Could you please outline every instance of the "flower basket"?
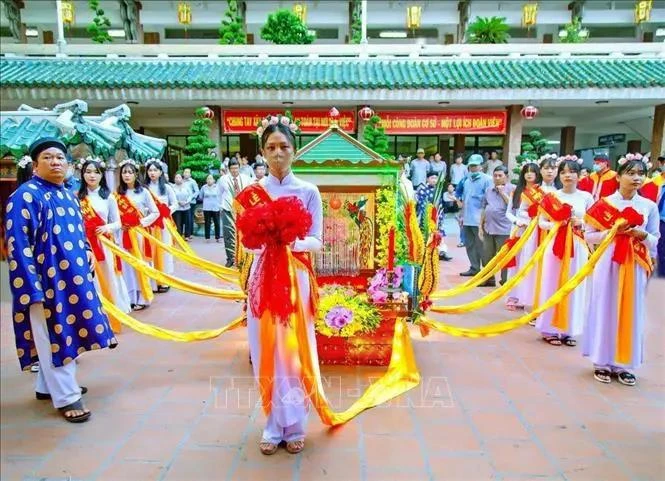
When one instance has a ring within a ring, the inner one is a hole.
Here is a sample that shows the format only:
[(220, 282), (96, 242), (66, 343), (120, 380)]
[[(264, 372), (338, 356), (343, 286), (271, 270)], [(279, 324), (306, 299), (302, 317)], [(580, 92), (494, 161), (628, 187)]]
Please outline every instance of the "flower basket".
[(354, 365), (387, 366), (390, 362), (396, 319), (408, 316), (403, 304), (387, 304), (378, 307), (381, 317), (380, 325), (372, 332), (359, 334), (351, 337), (326, 336), (316, 332), (317, 349), (320, 364), (331, 365)]

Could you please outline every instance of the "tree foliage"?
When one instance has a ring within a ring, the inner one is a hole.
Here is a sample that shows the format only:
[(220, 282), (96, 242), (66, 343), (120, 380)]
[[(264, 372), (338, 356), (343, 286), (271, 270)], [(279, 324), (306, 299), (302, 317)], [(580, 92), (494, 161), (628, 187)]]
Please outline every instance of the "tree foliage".
[(523, 141), (521, 145), (521, 153), (516, 156), (516, 166), (513, 170), (514, 174), (519, 174), (523, 165), (529, 162), (537, 162), (541, 156), (549, 152), (549, 149), (547, 141), (543, 136), (541, 132), (537, 130), (533, 130), (527, 133), (527, 140)]
[(388, 156), (388, 137), (385, 133), (384, 128), (379, 126), (382, 119), (378, 115), (374, 115), (370, 119), (364, 130), (363, 137), (363, 144), (385, 158)]
[(90, 33), (92, 41), (98, 43), (102, 44), (106, 42), (112, 42), (113, 38), (109, 35), (108, 31), (111, 25), (110, 19), (106, 16), (104, 11), (99, 4), (99, 0), (89, 0), (89, 7), (94, 12), (95, 16), (92, 23), (88, 25), (86, 29), (88, 33)]
[(487, 44), (500, 44), (507, 43), (510, 38), (508, 25), (505, 17), (499, 17), (494, 16), (490, 17), (476, 17), (475, 21), (467, 27), (468, 43)]
[[(581, 19), (579, 17), (575, 17), (573, 20), (564, 27), (563, 32), (565, 32), (565, 36), (560, 36), (560, 43), (582, 43), (586, 42), (589, 36), (588, 30), (583, 27), (581, 23)], [(581, 33), (584, 31), (584, 34)]]
[(222, 24), (219, 29), (219, 44), (226, 45), (231, 45), (246, 44), (247, 41), (246, 34), (243, 28), (243, 21), (242, 17), (239, 13), (238, 4), (237, 0), (227, 0), (228, 5), (225, 14), (225, 18), (222, 19)]
[(182, 164), (179, 166), (179, 170), (187, 168), (191, 169), (192, 176), (200, 185), (204, 182), (211, 169), (219, 169), (221, 165), (220, 160), (214, 156), (211, 152), (217, 145), (210, 139), (210, 127), (212, 120), (205, 117), (206, 107), (196, 109), (195, 118), (189, 130), (192, 135), (187, 137), (187, 143), (184, 149), (185, 153)]
[(287, 9), (281, 9), (269, 14), (265, 25), (261, 29), (260, 34), (261, 38), (272, 43), (281, 45), (296, 44), (311, 44), (315, 39), (315, 35), (310, 34), (306, 25), (291, 11)]

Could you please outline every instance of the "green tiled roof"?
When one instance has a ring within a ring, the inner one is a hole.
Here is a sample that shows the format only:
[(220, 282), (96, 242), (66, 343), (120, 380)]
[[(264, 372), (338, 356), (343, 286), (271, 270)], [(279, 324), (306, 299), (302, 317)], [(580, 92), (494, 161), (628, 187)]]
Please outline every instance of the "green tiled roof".
[(540, 88), (647, 88), (665, 85), (665, 59), (596, 58), (565, 58), (499, 59), (355, 59), (351, 60), (297, 59), (231, 59), (225, 60), (203, 59), (77, 59), (3, 58), (0, 67), (1, 87), (87, 87), (110, 88), (133, 87), (156, 88), (214, 88), (223, 89), (256, 88), (334, 89), (341, 88), (391, 89)]
[(301, 161), (307, 164), (321, 164), (327, 161), (336, 160), (342, 160), (354, 164), (368, 164), (384, 161), (380, 156), (362, 145), (354, 139), (334, 127), (325, 132), (319, 137), (303, 148), (296, 156), (296, 162)]
[(26, 118), (19, 122), (10, 118), (4, 121), (0, 126), (0, 157), (10, 154), (17, 159), (27, 154), (28, 148), (34, 141), (44, 137), (60, 137), (59, 129), (48, 120), (42, 120), (39, 122), (34, 122)]

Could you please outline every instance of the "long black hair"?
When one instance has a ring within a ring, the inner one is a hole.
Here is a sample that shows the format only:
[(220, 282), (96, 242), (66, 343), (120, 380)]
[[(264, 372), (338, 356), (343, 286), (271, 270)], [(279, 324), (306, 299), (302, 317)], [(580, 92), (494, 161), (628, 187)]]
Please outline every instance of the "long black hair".
[(110, 190), (107, 183), (103, 170), (101, 166), (101, 162), (93, 159), (85, 161), (82, 166), (81, 171), (81, 181), (78, 196), (79, 199), (82, 200), (88, 195), (88, 190), (84, 175), (88, 166), (92, 164), (101, 176), (99, 186), (99, 194), (102, 199), (107, 199), (110, 194)]
[(537, 163), (533, 162), (529, 162), (524, 164), (520, 172), (516, 188), (513, 194), (512, 204), (512, 208), (515, 210), (519, 208), (521, 201), (521, 195), (527, 187), (527, 183), (525, 177), (527, 173), (535, 173), (536, 177), (535, 184), (542, 184), (542, 177), (540, 173), (540, 168)]
[[(556, 170), (558, 168), (557, 163), (557, 159), (553, 158), (546, 158), (540, 162), (540, 168), (541, 172), (546, 167), (552, 167)], [(560, 182), (558, 175), (558, 170), (553, 182), (553, 185), (558, 189), (562, 188), (561, 180)], [(542, 182), (542, 172), (541, 174), (541, 184)]]
[(264, 148), (268, 138), (272, 133), (279, 132), (283, 134), (287, 139), (295, 151), (296, 147), (296, 142), (294, 133), (290, 129), (289, 127), (279, 122), (276, 124), (269, 124), (264, 130), (261, 136), (260, 142), (261, 148)]
[(135, 181), (134, 188), (137, 193), (141, 192), (143, 188), (140, 174), (139, 170), (137, 166), (131, 163), (126, 163), (120, 168), (120, 172), (117, 190), (118, 194), (124, 195), (127, 193), (128, 187), (122, 178), (122, 174), (126, 169), (130, 169), (134, 173), (136, 177)]
[[(17, 164), (16, 178), (17, 182), (17, 187), (21, 185), (29, 180), (33, 177), (34, 163), (31, 159), (25, 163), (22, 157)], [(25, 165), (21, 165), (23, 162)]]
[(160, 175), (158, 179), (158, 189), (160, 195), (166, 195), (166, 181), (163, 168), (159, 160), (153, 160), (145, 163), (145, 183), (148, 187), (151, 181), (147, 171), (153, 166), (160, 171)]

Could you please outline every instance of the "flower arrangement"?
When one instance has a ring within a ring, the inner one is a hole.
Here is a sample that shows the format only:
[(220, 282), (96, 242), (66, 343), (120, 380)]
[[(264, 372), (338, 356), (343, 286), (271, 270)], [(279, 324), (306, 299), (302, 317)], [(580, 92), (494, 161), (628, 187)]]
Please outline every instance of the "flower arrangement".
[(118, 164), (119, 171), (120, 170), (126, 165), (133, 165), (137, 170), (139, 167), (136, 161), (132, 159), (128, 158), (123, 160)]
[(551, 159), (556, 161), (559, 157), (560, 156), (556, 153), (549, 153), (543, 155), (538, 158), (537, 163), (539, 164), (543, 162), (545, 160)]
[[(394, 268), (394, 273), (391, 284), (389, 286), (389, 279), (387, 269), (383, 268), (377, 270), (375, 274), (370, 280), (367, 292), (372, 302), (376, 304), (379, 304), (387, 302), (388, 298), (387, 288), (398, 289), (402, 288), (402, 283), (404, 276), (404, 269), (398, 266)], [(397, 302), (408, 302), (408, 292), (401, 292), (396, 297)]]
[(351, 337), (358, 334), (372, 332), (379, 327), (381, 320), (381, 315), (375, 306), (369, 302), (366, 295), (356, 293), (352, 288), (336, 285), (331, 285), (322, 289), (315, 324), (316, 332), (328, 337)]
[(395, 242), (395, 258), (397, 263), (404, 263), (406, 260), (406, 240), (403, 228), (400, 228), (400, 220), (398, 216), (398, 194), (395, 188), (385, 187), (378, 190), (376, 194), (376, 213), (375, 218), (377, 233), (377, 240), (375, 261), (378, 265), (383, 266), (387, 265), (388, 249), (388, 242), (389, 232), (391, 228), (395, 228), (396, 233)]
[(287, 111), (283, 114), (269, 115), (261, 120), (256, 130), (256, 136), (261, 137), (265, 129), (270, 125), (276, 125), (280, 123), (285, 126), (287, 126), (292, 133), (296, 134), (299, 130), (300, 121), (294, 121), (290, 112), (291, 111)]

